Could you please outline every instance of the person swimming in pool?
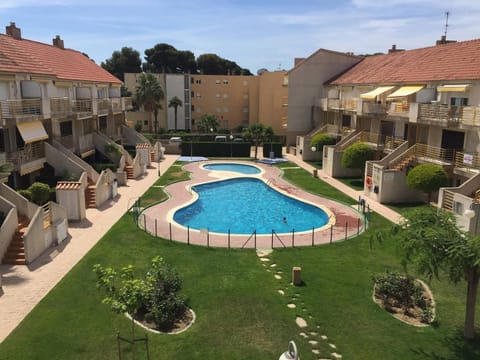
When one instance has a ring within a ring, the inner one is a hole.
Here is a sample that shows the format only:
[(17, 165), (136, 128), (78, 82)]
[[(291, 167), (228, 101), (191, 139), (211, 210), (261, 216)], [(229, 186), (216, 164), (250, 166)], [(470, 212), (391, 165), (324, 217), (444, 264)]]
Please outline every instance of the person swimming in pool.
[(286, 223), (287, 223), (287, 221), (286, 217), (283, 217), (283, 222)]

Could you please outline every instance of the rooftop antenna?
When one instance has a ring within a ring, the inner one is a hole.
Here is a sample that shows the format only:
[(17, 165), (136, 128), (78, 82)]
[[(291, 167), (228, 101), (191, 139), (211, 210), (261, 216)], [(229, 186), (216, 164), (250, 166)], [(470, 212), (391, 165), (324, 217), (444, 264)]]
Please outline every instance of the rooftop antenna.
[(445, 30), (444, 34), (445, 40), (447, 36), (448, 27), (449, 26), (448, 24), (448, 20), (450, 13), (448, 10), (445, 14), (446, 16)]

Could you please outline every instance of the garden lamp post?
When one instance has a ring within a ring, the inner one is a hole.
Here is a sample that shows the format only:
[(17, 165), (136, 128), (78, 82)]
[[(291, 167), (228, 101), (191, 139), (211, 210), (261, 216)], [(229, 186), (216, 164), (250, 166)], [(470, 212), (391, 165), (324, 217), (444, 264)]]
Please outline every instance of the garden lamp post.
[(231, 133), (229, 137), (230, 141), (230, 157), (232, 157), (232, 153), (233, 151), (232, 152), (233, 148), (232, 150), (233, 145), (232, 144), (233, 140), (233, 136)]

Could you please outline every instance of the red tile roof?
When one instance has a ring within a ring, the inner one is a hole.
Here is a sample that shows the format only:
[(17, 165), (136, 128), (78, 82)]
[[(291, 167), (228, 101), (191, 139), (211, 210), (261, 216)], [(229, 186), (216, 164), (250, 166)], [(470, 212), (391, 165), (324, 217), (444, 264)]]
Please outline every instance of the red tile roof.
[(55, 46), (24, 39), (18, 40), (8, 35), (0, 34), (0, 72), (17, 73), (22, 73), (53, 76), (61, 80), (118, 83), (122, 83), (120, 80), (93, 62), (80, 52), (72, 49), (62, 49)]
[(81, 188), (81, 183), (77, 182), (57, 182), (56, 189), (57, 190), (77, 190)]
[(407, 83), (412, 84), (430, 81), (449, 81), (472, 80), (480, 80), (480, 39), (451, 43), (430, 47), (392, 53), (385, 55), (379, 55), (367, 57), (356, 65), (330, 82), (330, 84), (344, 85), (351, 84), (392, 84)]

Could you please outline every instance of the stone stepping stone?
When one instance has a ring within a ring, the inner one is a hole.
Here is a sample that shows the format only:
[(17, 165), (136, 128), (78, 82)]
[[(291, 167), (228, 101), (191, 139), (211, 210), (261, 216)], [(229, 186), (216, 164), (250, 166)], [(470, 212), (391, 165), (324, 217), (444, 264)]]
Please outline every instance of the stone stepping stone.
[(337, 359), (341, 359), (342, 357), (342, 355), (335, 352), (331, 354), (333, 357)]
[(280, 295), (285, 295), (285, 292), (283, 290), (279, 289), (278, 292)]
[(326, 340), (329, 338), (325, 335), (321, 335), (321, 339)]
[(310, 332), (310, 335), (315, 336), (319, 334), (316, 332)]
[(305, 338), (308, 338), (308, 335), (306, 333), (302, 332), (299, 334), (299, 335)]
[(296, 305), (292, 303), (287, 304), (287, 307), (292, 309), (297, 307), (296, 306)]
[(271, 267), (275, 267), (278, 265), (274, 263), (269, 266)]
[(262, 257), (268, 256), (274, 251), (271, 249), (258, 249), (257, 252), (257, 256)]
[(275, 273), (274, 277), (279, 280), (283, 278), (279, 275), (277, 274), (276, 274)]
[(277, 274), (282, 274), (284, 272), (280, 271), (277, 271)]
[(263, 262), (269, 262), (270, 260), (270, 259), (265, 257), (261, 257), (260, 260)]
[(336, 349), (336, 346), (334, 344), (330, 343), (329, 346), (334, 349)]
[(320, 351), (321, 350), (316, 349), (312, 349), (312, 353), (316, 355), (319, 355)]
[(296, 323), (300, 328), (304, 328), (308, 326), (306, 321), (301, 317), (298, 316), (296, 319)]
[(318, 343), (318, 341), (314, 340), (310, 340), (309, 343), (313, 346), (317, 345)]

